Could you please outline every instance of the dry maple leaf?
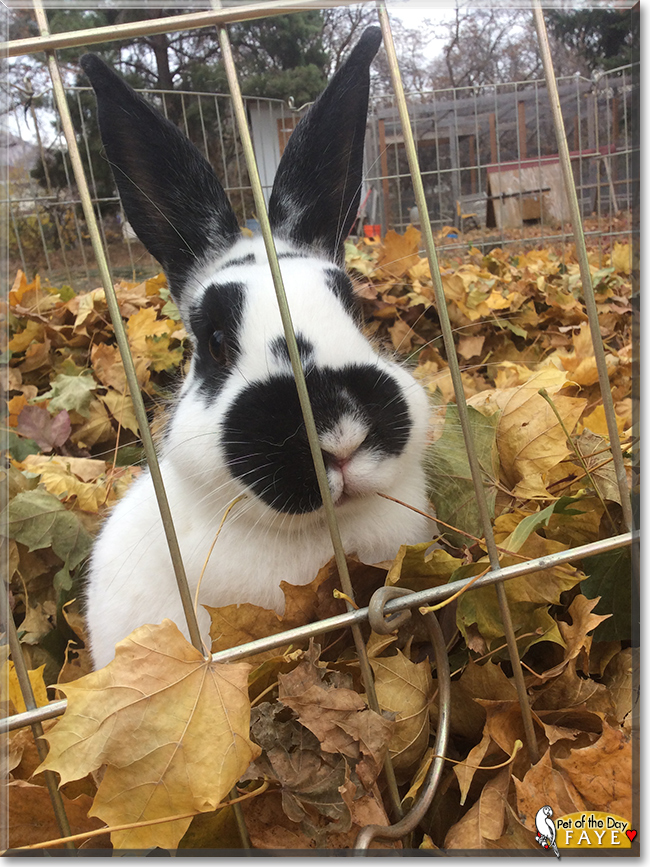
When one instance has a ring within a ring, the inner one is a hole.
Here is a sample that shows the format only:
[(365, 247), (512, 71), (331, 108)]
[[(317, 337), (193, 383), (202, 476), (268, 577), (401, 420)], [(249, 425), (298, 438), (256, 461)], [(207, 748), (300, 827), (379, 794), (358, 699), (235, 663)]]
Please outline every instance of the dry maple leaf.
[[(90, 812), (112, 825), (215, 809), (260, 750), (249, 739), (250, 706), (247, 691), (248, 664), (219, 665), (205, 659), (183, 636), (170, 620), (157, 626), (143, 625), (117, 645), (115, 660), (103, 669), (60, 687), (68, 699), (68, 708), (59, 723), (46, 735), (51, 751), (40, 769), (56, 770), (63, 782), (78, 779), (106, 764), (107, 769)], [(175, 848), (190, 822), (189, 818), (172, 823), (153, 825), (113, 834), (113, 844), (118, 848)]]
[(566, 758), (555, 758), (555, 763), (570, 780), (593, 809), (628, 817), (632, 815), (632, 741), (628, 734), (617, 728), (613, 728), (603, 721), (603, 729), (601, 737), (591, 746), (575, 750)]

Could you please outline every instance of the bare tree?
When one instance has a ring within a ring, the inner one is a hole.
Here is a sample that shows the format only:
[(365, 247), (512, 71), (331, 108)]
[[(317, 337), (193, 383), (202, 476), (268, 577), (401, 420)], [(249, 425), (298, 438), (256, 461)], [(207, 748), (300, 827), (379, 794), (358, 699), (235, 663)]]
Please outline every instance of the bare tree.
[[(428, 67), (428, 85), (435, 88), (469, 87), (518, 81), (525, 81), (542, 77), (542, 68), (531, 10), (497, 7), (471, 7), (465, 2), (459, 2), (451, 19), (438, 27), (438, 33), (447, 37), (441, 56)], [(561, 45), (553, 43), (555, 71), (560, 75), (586, 71), (582, 62)]]

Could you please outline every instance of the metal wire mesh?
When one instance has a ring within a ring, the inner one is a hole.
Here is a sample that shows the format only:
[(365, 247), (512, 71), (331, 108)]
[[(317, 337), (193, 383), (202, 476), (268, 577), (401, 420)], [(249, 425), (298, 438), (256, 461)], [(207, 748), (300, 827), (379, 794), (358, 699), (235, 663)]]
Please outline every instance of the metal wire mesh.
[[(377, 202), (372, 217), (387, 226), (404, 227), (411, 219), (414, 205), (424, 230), (433, 273), (437, 271), (431, 224), (444, 225), (450, 216), (462, 233), (465, 205), (469, 202), (486, 201), (486, 222), (494, 184), (490, 168), (510, 161), (520, 183), (516, 196), (521, 214), (530, 191), (522, 181), (522, 172), (530, 159), (537, 167), (540, 182), (533, 195), (543, 188), (542, 168), (549, 142), (542, 82), (531, 82), (524, 88), (516, 84), (505, 87), (503, 93), (496, 87), (459, 95), (455, 90), (442, 109), (430, 110), (425, 101), (409, 111), (415, 136), (410, 135), (407, 113), (402, 109), (400, 133), (393, 104), (377, 106), (371, 120), (370, 140), (375, 151), (369, 163), (381, 170), (368, 176), (375, 185)], [(580, 215), (596, 212), (597, 223), (592, 232), (597, 238), (631, 235), (631, 227), (614, 229), (610, 216), (633, 204), (637, 148), (631, 130), (632, 101), (629, 69), (621, 69), (592, 83), (578, 78), (562, 84), (575, 123), (568, 128), (578, 154), (564, 165), (575, 184)], [(248, 190), (257, 190), (256, 207), (264, 211), (260, 198), (269, 187), (259, 182), (252, 154), (241, 155), (236, 140), (248, 134), (241, 116), (234, 118), (237, 107), (227, 97), (174, 91), (174, 99), (180, 98), (180, 118), (188, 135), (193, 124), (205, 154), (214, 161), (205, 107), (213, 101), (225, 187), (244, 220), (249, 208)], [(45, 209), (57, 201), (51, 221), (61, 250), (61, 267), (73, 279), (72, 266), (66, 254), (65, 231), (78, 241), (85, 235), (77, 199), (54, 196), (50, 179), (45, 177), (46, 195), (7, 195), (18, 258), (26, 265), (26, 256), (19, 223), (27, 211), (19, 206), (39, 201)], [(94, 250), (105, 286), (110, 280), (110, 269), (101, 250), (112, 247), (102, 212), (119, 204), (115, 196), (102, 196), (94, 173), (81, 105), (83, 89), (73, 89), (71, 101), (77, 104), (87, 165), (63, 166), (70, 189), (74, 168), (78, 185), (85, 168), (93, 195), (83, 200), (86, 226), (95, 231)], [(491, 571), (474, 586), (493, 583), (500, 589), (509, 578), (591, 554), (633, 544), (632, 531), (617, 537), (514, 567), (500, 568), (496, 551), (491, 551)], [(215, 654), (217, 661), (229, 661), (331, 629), (335, 625), (354, 625), (368, 617), (365, 608), (325, 621)], [(66, 703), (59, 701), (46, 708), (28, 711), (3, 721), (3, 729), (8, 730), (61, 714)], [(451, 596), (459, 587), (449, 585), (388, 603), (387, 612)], [(542, 208), (535, 242), (570, 238), (568, 227), (547, 222)], [(50, 271), (55, 267), (38, 210), (27, 215), (37, 215), (35, 230), (42, 246), (43, 260)], [(509, 238), (502, 221), (497, 243), (506, 244), (530, 239), (523, 231)], [(119, 238), (127, 244), (131, 272), (138, 267), (140, 254), (129, 237)], [(49, 39), (44, 11), (36, 1), (35, 5), (43, 37)], [(231, 129), (234, 158), (227, 161), (224, 129)], [(400, 145), (411, 140), (408, 172)], [(390, 30), (385, 9), (380, 9), (385, 38), (390, 39)], [(524, 692), (519, 695), (524, 718), (531, 716)], [(615, 423), (612, 430), (612, 447), (621, 450)], [(464, 401), (459, 375), (455, 394), (461, 407)], [(474, 478), (479, 502), (483, 496), (479, 472)], [(75, 34), (69, 34), (56, 45), (75, 44)], [(416, 182), (417, 198), (413, 198), (406, 179)], [(530, 134), (525, 119), (526, 113), (535, 114)], [(485, 537), (491, 549), (491, 527), (485, 521)], [(469, 434), (466, 441), (471, 462), (474, 448)], [(574, 235), (583, 237), (579, 221), (572, 226)], [(81, 255), (85, 272), (90, 275), (86, 252)], [(55, 60), (50, 56), (50, 69), (56, 85)], [(271, 112), (271, 101), (256, 100), (258, 109), (265, 104)], [(512, 659), (516, 675), (516, 643), (510, 626), (515, 655)], [(583, 96), (591, 106), (582, 117)], [(395, 68), (395, 86), (399, 97), (399, 71)], [(168, 93), (158, 94), (166, 109)], [(451, 342), (450, 364), (457, 367)], [(223, 46), (227, 47), (227, 36), (222, 28)], [(268, 230), (268, 223), (262, 215), (262, 228)], [(71, 135), (68, 131), (68, 146), (72, 152)], [(37, 50), (31, 43), (23, 50)], [(425, 167), (418, 170), (417, 157)]]
[[(454, 88), (406, 94), (427, 201), (429, 218), (436, 232), (447, 226), (457, 229), (456, 236), (442, 238), (446, 250), (462, 249), (469, 239), (480, 248), (569, 241), (572, 233), (565, 204), (552, 170), (558, 166), (557, 147), (546, 82), (542, 80)], [(558, 79), (558, 88), (571, 154), (571, 164), (587, 237), (598, 242), (602, 260), (603, 244), (615, 238), (632, 239), (632, 223), (614, 219), (631, 211), (638, 178), (633, 177), (633, 159), (639, 148), (630, 126), (636, 66), (627, 66), (588, 79), (578, 75)], [(371, 222), (402, 231), (410, 224), (419, 223), (404, 145), (404, 134), (393, 97), (382, 97), (373, 102), (367, 158), (369, 182), (376, 192), (370, 204)]]

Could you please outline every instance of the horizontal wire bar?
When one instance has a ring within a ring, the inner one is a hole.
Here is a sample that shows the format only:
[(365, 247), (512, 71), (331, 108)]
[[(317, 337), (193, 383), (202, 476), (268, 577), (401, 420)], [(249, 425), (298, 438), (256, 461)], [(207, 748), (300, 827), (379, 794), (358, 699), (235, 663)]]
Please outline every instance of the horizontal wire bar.
[[(470, 591), (535, 572), (554, 568), (560, 565), (617, 549), (631, 546), (640, 535), (636, 532), (620, 535), (488, 572), (479, 579), (468, 578), (437, 587), (421, 591), (387, 602), (384, 609), (386, 616), (403, 610), (441, 602), (462, 590), (473, 581)], [(300, 640), (365, 622), (368, 618), (368, 608), (364, 607), (280, 633), (220, 651), (212, 654), (212, 661), (218, 663), (234, 662), (264, 651), (272, 650)], [(67, 704), (66, 700), (58, 700), (36, 710), (14, 715), (0, 721), (0, 733), (10, 731), (29, 725), (35, 720), (41, 721), (61, 715), (65, 710)]]
[[(219, 10), (190, 13), (162, 18), (155, 20), (148, 19), (111, 26), (79, 30), (46, 36), (29, 38), (0, 43), (0, 56), (13, 57), (48, 50), (56, 50), (71, 47), (95, 44), (135, 37), (146, 36), (184, 30), (193, 30), (215, 25), (247, 21), (314, 9), (322, 8), (322, 0), (281, 0), (281, 2), (266, 2), (247, 5), (240, 5)], [(347, 5), (348, 0), (328, 0), (328, 6)]]

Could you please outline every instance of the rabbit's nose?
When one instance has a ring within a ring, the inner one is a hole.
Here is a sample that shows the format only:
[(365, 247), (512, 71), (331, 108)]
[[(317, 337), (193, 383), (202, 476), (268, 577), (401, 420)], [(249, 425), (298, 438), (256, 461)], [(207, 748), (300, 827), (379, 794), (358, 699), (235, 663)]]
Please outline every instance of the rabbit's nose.
[(332, 468), (344, 473), (345, 468), (351, 461), (356, 449), (346, 454), (336, 454), (323, 449), (321, 450), (326, 468)]

